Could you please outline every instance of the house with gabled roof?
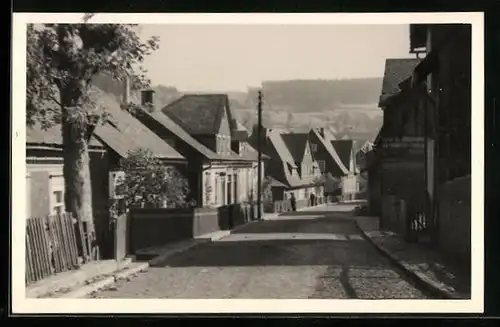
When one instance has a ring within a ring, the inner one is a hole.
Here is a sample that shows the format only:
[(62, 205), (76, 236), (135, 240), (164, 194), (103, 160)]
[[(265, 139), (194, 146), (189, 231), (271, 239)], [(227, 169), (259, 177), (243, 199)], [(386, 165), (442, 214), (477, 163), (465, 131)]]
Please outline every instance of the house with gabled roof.
[[(89, 142), (90, 169), (92, 188), (92, 200), (94, 219), (98, 243), (103, 240), (105, 231), (109, 229), (109, 173), (119, 168), (119, 159), (127, 156), (128, 152), (141, 148), (147, 148), (167, 165), (182, 166), (186, 164), (186, 160), (181, 154), (151, 131), (130, 114), (121, 109), (120, 104), (114, 97), (94, 87), (92, 94), (93, 99), (106, 110), (109, 115), (106, 121), (95, 128)], [(43, 128), (38, 123), (32, 126), (27, 126), (26, 139), (26, 161), (27, 173), (26, 177), (27, 217), (43, 216), (65, 212), (64, 201), (65, 184), (63, 176), (63, 145), (61, 129), (61, 125), (57, 124), (49, 128)]]
[[(380, 188), (382, 203), (388, 203), (401, 200), (405, 202), (406, 215), (411, 218), (425, 214), (427, 204), (425, 164), (425, 130), (426, 120), (424, 107), (431, 100), (423, 86), (412, 88), (412, 78), (414, 70), (422, 60), (415, 57), (415, 59), (387, 59), (379, 106), (383, 111), (383, 125), (375, 142), (375, 147), (381, 150), (373, 152), (381, 157), (374, 161), (378, 163), (377, 171), (372, 169), (369, 178), (372, 182), (380, 181)], [(382, 205), (381, 216), (387, 217), (388, 221), (382, 220), (382, 224), (386, 224), (388, 228), (400, 229), (400, 226), (388, 226), (390, 207)]]
[(248, 134), (236, 120), (230, 108), (227, 94), (188, 94), (161, 108), (153, 106), (152, 110), (142, 110), (135, 116), (144, 124), (166, 142), (170, 144), (188, 159), (187, 174), (190, 183), (191, 197), (201, 206), (221, 206), (229, 204), (250, 201), (256, 198), (258, 166), (257, 152), (247, 142)]
[(347, 173), (341, 177), (341, 190), (342, 196), (344, 200), (354, 200), (355, 194), (359, 192), (358, 174), (356, 160), (356, 155), (354, 145), (354, 140), (343, 139), (341, 140), (335, 140), (330, 142), (332, 145), (335, 152), (338, 156), (343, 166), (347, 169)]
[(425, 160), (426, 190), (428, 201), (426, 218), (439, 249), (450, 259), (455, 260), (470, 276), (471, 240), (471, 220), (475, 218), (471, 216), (471, 172), (475, 157), (472, 157), (471, 112), (477, 110), (472, 104), (471, 90), (473, 66), (472, 43), (473, 27), (469, 24), (410, 24), (410, 53), (417, 54), (424, 52), (425, 56), (412, 73), (411, 88), (420, 90), (422, 110), (426, 114), (425, 139)]
[(348, 170), (343, 164), (340, 158), (333, 147), (331, 142), (337, 139), (329, 128), (312, 128), (309, 133), (309, 138), (311, 143), (311, 147), (313, 155), (317, 161), (322, 174), (329, 172), (335, 177), (339, 178), (347, 174)]
[(305, 182), (313, 182), (321, 176), (321, 172), (318, 163), (312, 155), (311, 146), (308, 133), (284, 133), (282, 137), (294, 160), (298, 168), (298, 170), (301, 180)]
[(319, 197), (322, 192), (322, 186), (317, 184), (316, 178), (321, 177), (319, 166), (312, 156), (310, 145), (307, 134), (301, 134), (297, 135), (279, 130), (265, 129), (263, 138), (262, 151), (271, 158), (266, 163), (266, 173), (272, 180), (271, 184), (273, 196), (273, 201), (278, 201), (288, 199), (293, 192), (298, 201), (307, 201), (310, 193), (314, 191)]

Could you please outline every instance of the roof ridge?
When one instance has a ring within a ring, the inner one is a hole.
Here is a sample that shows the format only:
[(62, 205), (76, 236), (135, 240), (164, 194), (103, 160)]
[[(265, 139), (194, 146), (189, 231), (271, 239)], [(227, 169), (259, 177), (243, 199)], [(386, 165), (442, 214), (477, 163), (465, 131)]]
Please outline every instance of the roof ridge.
[(325, 140), (318, 132), (319, 131), (314, 131), (314, 134), (315, 132), (317, 138), (322, 142), (326, 149), (330, 154), (330, 155), (343, 173), (347, 174), (349, 171), (342, 161), (332, 143)]

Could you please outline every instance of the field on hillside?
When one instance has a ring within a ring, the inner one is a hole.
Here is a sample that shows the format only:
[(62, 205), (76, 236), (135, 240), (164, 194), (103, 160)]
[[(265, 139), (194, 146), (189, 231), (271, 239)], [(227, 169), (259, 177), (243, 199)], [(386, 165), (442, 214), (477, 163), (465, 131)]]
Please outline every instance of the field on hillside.
[[(329, 111), (302, 113), (292, 113), (284, 111), (263, 111), (263, 125), (266, 127), (279, 127), (305, 129), (316, 127), (332, 126), (341, 134), (359, 134), (376, 135), (382, 124), (382, 111), (378, 110), (359, 108), (352, 108), (348, 109), (337, 109)], [(235, 109), (234, 111), (239, 121), (249, 129), (257, 122), (257, 109)]]

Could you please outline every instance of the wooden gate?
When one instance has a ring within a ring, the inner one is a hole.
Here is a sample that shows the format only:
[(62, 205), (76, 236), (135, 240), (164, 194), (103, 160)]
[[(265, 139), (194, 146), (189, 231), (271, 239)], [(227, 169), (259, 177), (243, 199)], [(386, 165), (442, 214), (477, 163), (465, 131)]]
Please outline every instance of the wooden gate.
[(432, 222), (430, 218), (432, 216), (429, 211), (429, 202), (426, 195), (426, 192), (420, 192), (412, 198), (409, 203), (410, 204), (407, 211), (408, 227), (409, 239), (413, 241), (420, 242), (430, 242), (431, 240)]

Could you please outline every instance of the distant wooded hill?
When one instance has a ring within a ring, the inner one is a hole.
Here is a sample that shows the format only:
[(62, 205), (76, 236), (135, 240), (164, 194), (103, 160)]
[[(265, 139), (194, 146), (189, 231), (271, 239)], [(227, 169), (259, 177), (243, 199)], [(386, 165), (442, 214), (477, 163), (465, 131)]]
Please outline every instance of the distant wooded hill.
[[(279, 81), (267, 81), (262, 83), (262, 90), (266, 106), (271, 109), (282, 110), (294, 112), (314, 112), (330, 110), (340, 106), (353, 104), (360, 105), (377, 103), (381, 92), (382, 78), (363, 78), (361, 79), (325, 80), (301, 80)], [(255, 106), (257, 99), (257, 89), (250, 89), (245, 102), (241, 104), (241, 95), (233, 98), (234, 105), (238, 107)]]
[[(261, 84), (264, 98), (264, 122), (267, 127), (284, 127), (302, 129), (314, 127), (333, 126), (338, 132), (338, 137), (347, 136), (354, 139), (371, 140), (375, 137), (382, 123), (382, 112), (377, 106), (378, 99), (381, 91), (382, 78), (366, 78), (362, 79), (328, 80), (267, 81)], [(240, 121), (249, 129), (256, 123), (257, 88), (250, 88), (247, 92), (219, 91), (228, 94), (231, 105)], [(158, 85), (154, 87), (155, 93), (155, 106), (162, 107), (182, 96), (182, 92), (171, 86)], [(107, 76), (99, 76), (94, 79), (94, 84), (104, 91), (114, 95), (121, 101), (123, 85)], [(139, 93), (132, 93), (132, 97), (139, 101)]]

